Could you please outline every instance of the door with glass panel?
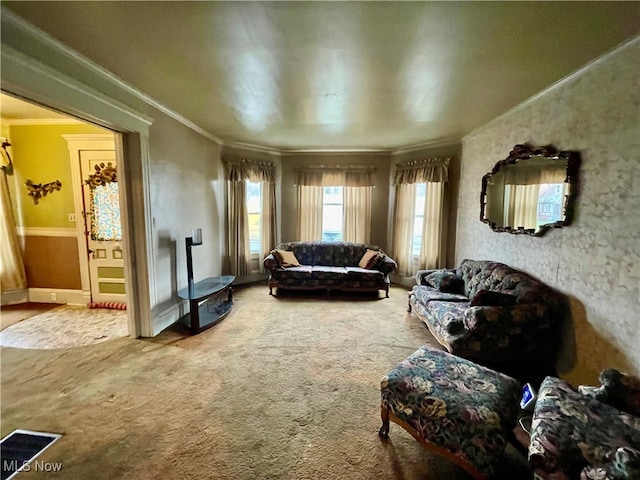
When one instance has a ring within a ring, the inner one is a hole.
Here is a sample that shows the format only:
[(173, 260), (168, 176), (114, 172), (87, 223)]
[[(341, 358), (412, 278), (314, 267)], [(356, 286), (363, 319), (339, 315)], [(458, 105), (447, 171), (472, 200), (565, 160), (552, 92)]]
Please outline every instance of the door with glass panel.
[(114, 150), (81, 150), (79, 154), (81, 171), (83, 204), (92, 302), (114, 301), (125, 303), (125, 287), (124, 268), (118, 187), (116, 156)]

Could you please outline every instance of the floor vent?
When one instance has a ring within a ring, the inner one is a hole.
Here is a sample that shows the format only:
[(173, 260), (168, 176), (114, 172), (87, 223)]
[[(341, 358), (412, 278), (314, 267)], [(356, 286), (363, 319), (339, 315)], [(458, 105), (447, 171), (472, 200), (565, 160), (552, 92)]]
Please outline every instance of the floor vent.
[(0, 480), (9, 480), (22, 471), (39, 471), (48, 472), (59, 471), (62, 467), (62, 463), (39, 462), (33, 460), (63, 435), (58, 434), (17, 429), (5, 437), (0, 442), (0, 452), (1, 474)]

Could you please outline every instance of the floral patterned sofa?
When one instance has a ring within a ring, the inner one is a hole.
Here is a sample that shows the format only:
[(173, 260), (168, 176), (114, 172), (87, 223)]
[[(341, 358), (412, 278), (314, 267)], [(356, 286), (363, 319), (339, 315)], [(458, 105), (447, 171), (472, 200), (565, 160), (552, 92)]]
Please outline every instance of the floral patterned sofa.
[[(293, 242), (281, 243), (264, 259), (263, 264), (269, 275), (268, 284), (271, 295), (273, 288), (312, 290), (321, 289), (332, 290), (385, 291), (387, 299), (390, 285), (389, 274), (397, 268), (397, 264), (378, 247), (355, 242), (332, 242), (310, 241), (308, 242)], [(287, 265), (279, 259), (278, 251), (293, 252), (297, 261)], [(370, 255), (370, 261), (365, 265), (362, 261), (366, 254)]]
[(613, 369), (606, 369), (600, 375), (601, 387), (579, 387), (577, 392), (566, 382), (555, 377), (546, 377), (540, 387), (533, 414), (529, 447), (529, 462), (540, 478), (551, 480), (568, 480), (572, 479), (591, 480), (640, 480), (640, 379), (625, 375)]
[(416, 273), (416, 284), (409, 293), (409, 312), (414, 311), (420, 319), (424, 321), (432, 334), (449, 352), (494, 366), (499, 363), (535, 361), (540, 362), (547, 360), (551, 366), (554, 361), (560, 334), (559, 329), (564, 310), (565, 301), (564, 296), (530, 275), (495, 261), (480, 261), (465, 259), (457, 269), (423, 270)]

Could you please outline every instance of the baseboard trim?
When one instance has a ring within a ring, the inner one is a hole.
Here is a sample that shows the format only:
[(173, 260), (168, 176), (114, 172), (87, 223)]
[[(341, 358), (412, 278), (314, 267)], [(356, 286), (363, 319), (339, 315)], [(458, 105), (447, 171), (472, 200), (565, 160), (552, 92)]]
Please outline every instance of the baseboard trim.
[(28, 298), (30, 302), (45, 303), (72, 304), (73, 305), (85, 305), (90, 302), (90, 292), (83, 292), (83, 290), (62, 289), (44, 288), (28, 288)]
[(188, 307), (188, 302), (184, 301), (180, 301), (180, 302), (170, 306), (161, 312), (153, 315), (152, 322), (152, 329), (151, 336), (155, 336), (178, 321), (181, 317), (185, 315)]

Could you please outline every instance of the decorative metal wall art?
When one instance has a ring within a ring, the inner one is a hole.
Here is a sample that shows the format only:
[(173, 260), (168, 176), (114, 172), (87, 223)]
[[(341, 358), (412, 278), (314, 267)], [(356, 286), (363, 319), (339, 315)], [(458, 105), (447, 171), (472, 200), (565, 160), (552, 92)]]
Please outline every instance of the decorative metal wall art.
[(117, 176), (116, 167), (109, 161), (105, 166), (105, 162), (101, 162), (100, 164), (95, 165), (95, 173), (89, 176), (85, 182), (89, 187), (93, 189), (99, 186), (109, 184), (107, 183), (117, 182)]
[(52, 192), (61, 190), (63, 184), (58, 180), (52, 182), (44, 184), (39, 183), (37, 184), (31, 180), (27, 179), (25, 185), (28, 191), (28, 195), (33, 199), (35, 205), (39, 204), (39, 200), (47, 195)]

